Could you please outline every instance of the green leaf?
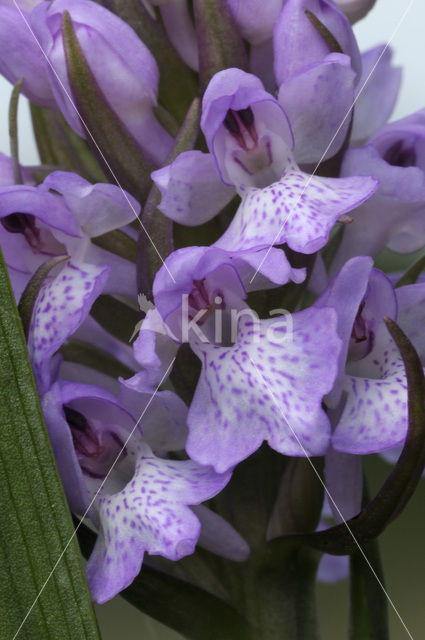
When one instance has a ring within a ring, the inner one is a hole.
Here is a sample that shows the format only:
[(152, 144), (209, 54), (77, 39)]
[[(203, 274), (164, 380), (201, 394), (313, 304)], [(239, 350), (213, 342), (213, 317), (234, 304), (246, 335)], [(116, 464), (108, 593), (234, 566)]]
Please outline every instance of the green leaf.
[(60, 112), (42, 108), (31, 103), (31, 114), (38, 151), (43, 164), (50, 168), (50, 172), (59, 168), (64, 170), (77, 172), (83, 177), (92, 182), (105, 182), (106, 178), (96, 158), (90, 150), (87, 142), (76, 134), (69, 126)]
[(421, 362), (411, 342), (398, 326), (391, 319), (385, 319), (387, 326), (401, 353), (405, 366), (408, 388), (408, 430), (403, 450), (395, 467), (374, 499), (355, 517), (339, 525), (326, 530), (309, 534), (301, 534), (294, 537), (319, 550), (336, 555), (351, 554), (358, 551), (360, 547), (377, 538), (385, 529), (402, 511), (413, 494), (424, 470), (425, 462), (425, 380)]
[[(190, 583), (149, 567), (145, 562), (140, 573), (129, 587), (119, 594), (133, 605), (148, 615), (182, 634), (189, 640), (258, 640), (258, 634), (233, 607), (221, 599)], [(78, 537), (83, 555), (89, 557), (95, 541), (96, 535), (82, 523), (78, 529)]]
[(201, 89), (203, 92), (214, 74), (226, 68), (237, 67), (243, 70), (247, 69), (247, 54), (242, 40), (236, 28), (226, 0), (194, 0), (193, 4), (196, 28), (198, 37), (199, 57), (199, 69)]
[(68, 73), (74, 99), (84, 127), (88, 134), (88, 143), (110, 180), (116, 182), (128, 191), (141, 202), (145, 200), (151, 185), (150, 174), (155, 167), (145, 159), (135, 140), (130, 134), (105, 99), (86, 61), (73, 27), (71, 18), (68, 12), (63, 13), (63, 37)]
[(39, 267), (29, 281), (22, 294), (18, 307), (25, 336), (27, 339), (33, 310), (35, 302), (41, 287), (46, 277), (54, 267), (68, 259), (70, 256), (58, 256), (46, 262)]
[(23, 182), (21, 169), (19, 161), (18, 127), (18, 104), (23, 82), (21, 78), (15, 85), (11, 96), (9, 108), (9, 134), (11, 151), (11, 155), (13, 166), (14, 184), (22, 184)]
[(154, 56), (159, 67), (160, 77), (158, 102), (166, 109), (181, 123), (190, 105), (198, 90), (195, 74), (183, 62), (171, 44), (165, 31), (160, 22), (153, 19), (140, 0), (109, 0), (108, 5), (117, 15), (133, 28), (139, 37), (148, 48)]
[(3, 258), (0, 251), (0, 397), (1, 431), (0, 462), (2, 473), (0, 485), (0, 528), (2, 535), (0, 550), (0, 638), (13, 640), (19, 631), (19, 640), (99, 640), (99, 635), (80, 558), (77, 542), (73, 536), (74, 530), (60, 481), (40, 407), (20, 321)]
[(411, 284), (415, 284), (419, 276), (425, 268), (425, 255), (423, 255), (415, 262), (397, 282), (394, 287), (397, 288)]

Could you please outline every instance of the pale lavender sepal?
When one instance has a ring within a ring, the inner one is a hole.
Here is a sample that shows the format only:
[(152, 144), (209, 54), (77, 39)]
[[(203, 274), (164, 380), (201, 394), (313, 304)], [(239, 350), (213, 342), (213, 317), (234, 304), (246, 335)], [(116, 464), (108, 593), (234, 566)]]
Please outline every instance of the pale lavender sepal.
[(321, 406), (322, 398), (331, 390), (337, 371), (337, 360), (341, 344), (336, 332), (336, 312), (331, 309), (308, 309), (288, 316), (254, 322), (251, 315), (243, 313), (239, 320), (237, 342), (229, 347), (192, 342), (192, 347), (202, 361), (202, 371), (188, 415), (189, 436), (187, 446), (188, 455), (202, 464), (212, 464), (218, 472), (229, 469), (255, 451), (265, 439), (271, 447), (286, 455), (323, 455), (329, 446), (330, 428), (328, 419)]
[(174, 359), (178, 350), (179, 344), (170, 337), (165, 324), (159, 313), (156, 309), (148, 310), (145, 318), (141, 323), (139, 333), (133, 345), (133, 351), (134, 357), (141, 369), (132, 377), (121, 381), (125, 386), (132, 390), (144, 393), (152, 392), (163, 379)]
[(407, 335), (411, 341), (423, 363), (425, 363), (425, 283), (418, 283), (398, 288), (396, 293), (399, 311), (398, 318), (398, 324)]
[(144, 552), (177, 560), (194, 552), (200, 533), (200, 522), (188, 506), (200, 503), (212, 497), (224, 487), (230, 478), (230, 473), (217, 475), (211, 468), (203, 467), (189, 460), (173, 461), (155, 457), (147, 445), (130, 441), (129, 446), (129, 455), (135, 455), (135, 468), (133, 477), (123, 489), (117, 493), (99, 498), (97, 505), (101, 527), (95, 547), (86, 567), (87, 576), (93, 599), (100, 603), (107, 601), (131, 583), (140, 570)]
[(391, 65), (392, 49), (381, 45), (362, 53), (362, 74), (358, 86), (358, 94), (355, 105), (352, 132), (351, 137), (352, 145), (361, 144), (387, 123), (394, 109), (399, 92), (402, 78), (402, 69)]
[(201, 522), (201, 533), (198, 541), (198, 545), (217, 555), (235, 562), (243, 562), (248, 559), (250, 552), (249, 546), (238, 532), (225, 520), (220, 515), (203, 505), (193, 506), (192, 510)]
[(118, 396), (123, 405), (129, 409), (136, 420), (141, 416), (143, 438), (155, 454), (163, 457), (171, 452), (184, 451), (187, 435), (187, 428), (186, 423), (188, 408), (178, 395), (169, 390), (157, 391), (153, 397), (152, 392), (141, 392), (132, 389), (124, 383), (121, 386)]
[(225, 185), (219, 177), (212, 156), (198, 151), (187, 151), (179, 155), (173, 163), (152, 173), (152, 179), (160, 191), (162, 197), (159, 208), (166, 216), (183, 225), (192, 226), (200, 225), (217, 215), (221, 210), (236, 194), (235, 189), (229, 185)]
[(356, 456), (335, 451), (331, 446), (325, 457), (325, 467), (324, 471), (325, 477), (326, 487), (331, 497), (328, 501), (330, 509), (336, 522), (339, 523), (344, 522), (356, 516), (361, 510), (363, 490), (363, 465), (361, 456)]
[(325, 584), (333, 584), (349, 577), (349, 556), (336, 556), (328, 554), (324, 554), (320, 561), (317, 574), (318, 581)]
[(218, 247), (231, 251), (264, 247), (286, 243), (294, 250), (303, 253), (314, 253), (326, 244), (330, 231), (340, 216), (356, 208), (371, 196), (376, 189), (377, 183), (373, 178), (362, 176), (347, 178), (324, 178), (303, 173), (294, 162), (292, 157), (288, 156), (286, 168), (281, 180), (263, 189), (251, 188), (247, 189), (240, 206), (232, 222), (221, 238), (215, 243)]
[(41, 186), (35, 187), (27, 185), (14, 185), (0, 188), (0, 218), (19, 212), (32, 215), (53, 229), (56, 229), (70, 236), (81, 237), (80, 229), (77, 221), (63, 199), (58, 195)]
[(186, 0), (173, 0), (170, 2), (158, 3), (163, 21), (171, 42), (178, 53), (185, 63), (194, 70), (198, 72), (199, 66), (198, 46), (196, 33)]
[(256, 0), (226, 0), (238, 30), (244, 39), (248, 41), (253, 45), (257, 45), (271, 38), (274, 25), (282, 9), (284, 3), (283, 0), (266, 0), (260, 3)]
[(54, 109), (56, 104), (45, 70), (45, 60), (42, 51), (36, 41), (26, 21), (30, 20), (29, 8), (22, 7), (22, 13), (13, 5), (0, 7), (0, 73), (14, 85), (22, 78), (24, 78), (22, 93), (37, 105)]
[[(342, 176), (365, 175), (373, 176), (380, 183), (377, 192), (356, 211), (352, 223), (345, 230), (344, 236), (332, 265), (331, 273), (335, 274), (349, 258), (361, 254), (376, 257), (387, 245), (402, 253), (415, 251), (425, 245), (425, 226), (424, 222), (425, 200), (425, 178), (423, 170), (416, 166), (394, 166), (385, 161), (374, 146), (370, 145), (363, 148), (351, 148), (346, 154), (342, 168)], [(400, 138), (405, 138), (402, 132)]]
[(90, 499), (85, 482), (74, 448), (71, 432), (63, 412), (62, 384), (56, 383), (41, 397), (41, 404), (52, 447), (66, 496), (72, 511), (77, 514), (83, 515), (90, 503)]
[(366, 294), (370, 275), (373, 267), (372, 258), (361, 256), (349, 260), (329, 285), (326, 290), (314, 304), (316, 308), (332, 307), (337, 311), (338, 321), (338, 334), (342, 341), (342, 347), (339, 355), (338, 368), (338, 373), (333, 390), (326, 399), (328, 406), (336, 407), (340, 400), (350, 340), (355, 319), (362, 301)]
[(295, 139), (294, 155), (298, 164), (317, 164), (335, 155), (345, 141), (351, 122), (351, 110), (354, 100), (355, 74), (351, 66), (349, 57), (341, 54), (331, 54), (322, 61), (309, 65), (288, 78), (279, 88), (278, 99), (288, 116)]
[(53, 189), (61, 194), (65, 203), (73, 213), (86, 234), (91, 237), (96, 237), (133, 222), (140, 213), (140, 205), (135, 198), (121, 188), (115, 185), (103, 183), (92, 184), (83, 178), (74, 173), (57, 171), (50, 174), (43, 183), (44, 189)]
[(99, 267), (87, 264), (75, 265), (69, 262), (54, 278), (46, 280), (41, 288), (34, 307), (28, 342), (28, 348), (35, 375), (40, 393), (45, 392), (50, 385), (50, 359), (57, 350), (64, 342), (82, 323), (88, 314), (94, 301), (102, 291), (106, 282), (109, 270), (107, 266)]
[(347, 18), (332, 0), (287, 0), (274, 28), (274, 68), (277, 81), (279, 86), (297, 71), (310, 64), (323, 61), (330, 52), (330, 48), (323, 37), (313, 25), (305, 13), (306, 9), (311, 11), (326, 27), (336, 39), (343, 53), (351, 57), (351, 63), (356, 73), (360, 76), (361, 66), (361, 61), (359, 49), (351, 27)]

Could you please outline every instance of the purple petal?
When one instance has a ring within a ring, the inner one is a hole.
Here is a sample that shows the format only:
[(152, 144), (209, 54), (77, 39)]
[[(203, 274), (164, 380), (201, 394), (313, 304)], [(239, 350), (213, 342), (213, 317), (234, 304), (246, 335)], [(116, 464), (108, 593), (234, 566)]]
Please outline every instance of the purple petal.
[(217, 555), (236, 562), (242, 562), (246, 561), (250, 553), (249, 547), (245, 541), (229, 523), (216, 513), (203, 505), (192, 507), (192, 510), (199, 519), (201, 523), (201, 533), (198, 541), (198, 545)]
[(349, 575), (349, 556), (335, 556), (327, 554), (324, 554), (320, 560), (317, 577), (319, 582), (327, 584), (332, 584), (341, 580), (346, 579)]
[(229, 109), (233, 111), (239, 111), (250, 107), (259, 112), (254, 114), (254, 118), (264, 123), (267, 127), (281, 138), (289, 148), (293, 148), (293, 139), (287, 117), (282, 108), (273, 96), (266, 92), (259, 78), (235, 68), (230, 68), (215, 74), (209, 84), (203, 97), (201, 127), (206, 139), (209, 149), (215, 160), (219, 174), (225, 184), (233, 184), (225, 165), (226, 156), (224, 146), (225, 140), (222, 135), (217, 135), (222, 126)]
[(266, 0), (260, 4), (257, 0), (227, 0), (227, 2), (237, 27), (243, 38), (247, 40), (253, 45), (257, 45), (272, 37), (274, 25), (282, 9), (283, 0)]
[(349, 149), (343, 162), (342, 175), (369, 175), (379, 181), (379, 188), (372, 198), (364, 203), (355, 213), (352, 224), (348, 225), (332, 267), (332, 273), (336, 272), (349, 258), (360, 254), (375, 257), (387, 246), (402, 252), (410, 252), (421, 248), (425, 243), (424, 211), (425, 207), (425, 180), (423, 171), (418, 167), (412, 166), (406, 167), (394, 166), (386, 162), (372, 145), (362, 148)]
[[(129, 409), (136, 419), (144, 413), (141, 421), (143, 437), (154, 453), (162, 457), (170, 452), (184, 450), (187, 437), (187, 430), (186, 421), (188, 409), (184, 402), (173, 392), (166, 390), (158, 392), (152, 398), (152, 392), (142, 393), (133, 390), (126, 385), (121, 387), (119, 397), (121, 402)], [(145, 409), (149, 401), (149, 407), (145, 413)]]
[(171, 2), (159, 3), (162, 18), (171, 42), (178, 53), (185, 63), (194, 70), (198, 72), (199, 66), (197, 40), (196, 33), (186, 0), (174, 0)]
[(334, 518), (337, 523), (345, 521), (356, 516), (361, 510), (363, 490), (363, 465), (361, 456), (355, 456), (335, 451), (332, 446), (327, 453), (325, 459), (325, 474), (326, 486), (332, 499), (327, 499)]
[(289, 78), (280, 86), (278, 99), (288, 116), (295, 139), (295, 157), (298, 164), (313, 164), (331, 157), (339, 150), (346, 138), (351, 119), (350, 111), (354, 101), (354, 89), (355, 75), (348, 56), (337, 54), (331, 54), (321, 61), (304, 68)]
[(131, 583), (140, 570), (144, 552), (176, 560), (193, 553), (200, 533), (200, 523), (187, 505), (198, 504), (216, 495), (228, 482), (230, 474), (217, 475), (209, 468), (202, 467), (191, 461), (173, 461), (155, 458), (146, 444), (140, 448), (133, 479), (118, 493), (100, 498), (97, 505), (101, 523), (101, 529), (94, 549), (86, 568), (87, 576), (93, 599), (101, 603), (111, 598)]
[(56, 229), (68, 235), (81, 238), (81, 234), (78, 223), (67, 206), (63, 198), (43, 188), (24, 185), (16, 185), (0, 188), (0, 219), (17, 212), (32, 215), (53, 229)]
[(235, 195), (234, 188), (223, 184), (216, 171), (212, 156), (198, 151), (190, 151), (180, 154), (172, 164), (156, 171), (151, 174), (152, 179), (161, 192), (162, 197), (159, 208), (166, 216), (183, 225), (194, 226), (202, 224), (217, 215), (221, 210)]
[(392, 52), (390, 48), (381, 45), (362, 53), (362, 74), (358, 87), (361, 92), (355, 104), (352, 134), (350, 139), (358, 143), (367, 139), (388, 121), (394, 109), (400, 88), (402, 76), (402, 69), (391, 65)]
[(134, 357), (141, 368), (132, 378), (120, 381), (128, 388), (142, 393), (147, 393), (152, 392), (163, 379), (172, 362), (176, 355), (179, 345), (177, 342), (171, 339), (167, 332), (167, 328), (162, 319), (159, 313), (155, 308), (147, 311), (146, 317), (143, 321), (138, 336), (133, 345), (134, 353)]
[(319, 308), (332, 307), (338, 312), (338, 334), (342, 341), (342, 348), (339, 355), (338, 374), (334, 388), (327, 400), (327, 404), (334, 407), (339, 403), (341, 392), (341, 386), (343, 381), (349, 345), (354, 323), (361, 302), (366, 294), (369, 279), (373, 266), (373, 262), (369, 257), (359, 256), (348, 261), (330, 284), (322, 296), (316, 301), (314, 306)]
[(46, 75), (44, 55), (26, 22), (30, 20), (29, 15), (25, 10), (21, 14), (14, 5), (10, 7), (0, 6), (0, 73), (8, 79), (12, 84), (16, 84), (19, 79), (24, 78), (22, 93), (37, 105), (49, 108), (56, 108), (56, 103)]
[(357, 207), (374, 193), (378, 183), (371, 177), (333, 178), (323, 178), (302, 173), (291, 157), (288, 157), (287, 167), (281, 180), (263, 189), (249, 188), (230, 226), (216, 244), (221, 248), (234, 251), (282, 244), (286, 242), (293, 250), (303, 253), (314, 253), (326, 244), (330, 231), (340, 216)]
[(360, 75), (361, 65), (360, 53), (352, 30), (347, 18), (336, 6), (331, 0), (287, 0), (274, 29), (274, 40), (275, 60), (274, 65), (275, 75), (279, 85), (305, 66), (323, 61), (330, 52), (329, 46), (305, 13), (306, 10), (310, 10), (338, 41), (343, 53), (351, 57), (351, 63), (356, 73)]
[(424, 329), (425, 323), (425, 284), (420, 283), (402, 287), (396, 290), (399, 312), (397, 321), (399, 325), (412, 342), (422, 362), (425, 362), (425, 333)]
[(44, 282), (34, 306), (28, 341), (28, 348), (35, 375), (38, 382), (40, 394), (47, 390), (50, 380), (50, 359), (57, 350), (64, 342), (82, 323), (87, 316), (94, 301), (101, 294), (107, 279), (109, 270), (107, 266), (99, 267), (87, 264), (75, 265), (69, 262), (53, 279)]
[(308, 309), (293, 315), (270, 320), (259, 320), (255, 323), (244, 314), (239, 319), (237, 342), (228, 348), (199, 342), (191, 345), (202, 361), (202, 371), (188, 415), (189, 436), (187, 446), (188, 455), (202, 464), (212, 464), (218, 472), (228, 469), (247, 457), (257, 449), (265, 439), (271, 447), (286, 455), (322, 455), (328, 449), (330, 433), (329, 421), (321, 406), (323, 396), (331, 390), (336, 375), (340, 341), (336, 333), (336, 313), (330, 309)]
[(75, 451), (71, 431), (63, 413), (62, 385), (56, 382), (41, 399), (41, 404), (50, 440), (55, 456), (56, 462), (70, 507), (73, 512), (81, 515), (85, 513), (90, 501), (85, 481)]
[(111, 184), (98, 183), (94, 185), (74, 173), (57, 171), (49, 175), (43, 184), (46, 189), (53, 189), (63, 195), (64, 201), (75, 216), (87, 235), (91, 237), (95, 237), (131, 223), (136, 219), (140, 212), (140, 205), (132, 196), (121, 188)]

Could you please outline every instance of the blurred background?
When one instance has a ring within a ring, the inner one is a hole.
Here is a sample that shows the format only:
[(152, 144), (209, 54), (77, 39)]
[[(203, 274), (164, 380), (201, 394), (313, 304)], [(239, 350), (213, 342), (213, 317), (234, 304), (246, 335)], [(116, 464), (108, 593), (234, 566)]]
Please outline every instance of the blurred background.
[[(425, 479), (404, 513), (381, 537), (381, 546), (386, 579), (386, 590), (414, 639), (425, 638)], [(397, 119), (425, 107), (425, 37), (425, 4), (423, 0), (415, 0), (401, 24), (401, 20), (409, 4), (408, 0), (377, 0), (376, 6), (365, 19), (355, 26), (355, 32), (362, 50), (391, 41), (395, 63), (403, 68), (404, 73), (401, 94), (392, 119)], [(120, 598), (97, 608), (103, 640), (179, 640), (180, 636), (140, 613)], [(348, 583), (342, 582), (335, 585), (318, 585), (318, 593), (323, 640), (340, 640), (347, 637), (348, 599)], [(30, 121), (28, 105), (25, 99), (21, 99), (19, 118), (20, 152), (22, 164), (37, 164), (38, 158)], [(11, 86), (0, 77), (0, 151), (9, 154), (7, 115)], [(391, 468), (376, 456), (370, 456), (365, 462), (372, 492), (379, 488)], [(390, 607), (391, 640), (406, 640), (408, 636), (399, 619)]]

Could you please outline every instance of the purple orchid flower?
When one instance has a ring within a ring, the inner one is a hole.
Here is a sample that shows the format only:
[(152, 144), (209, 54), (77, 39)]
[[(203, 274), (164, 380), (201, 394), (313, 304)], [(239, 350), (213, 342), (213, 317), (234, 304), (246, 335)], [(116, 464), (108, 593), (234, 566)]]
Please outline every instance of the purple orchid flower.
[(330, 445), (330, 423), (321, 405), (323, 398), (332, 388), (337, 370), (337, 362), (340, 345), (336, 332), (336, 317), (333, 309), (307, 309), (290, 316), (282, 316), (276, 319), (257, 320), (246, 310), (240, 312), (236, 342), (228, 347), (192, 339), (191, 346), (202, 362), (202, 371), (188, 415), (189, 435), (186, 449), (191, 458), (203, 464), (212, 464), (217, 472), (222, 472), (248, 457), (266, 440), (272, 448), (288, 456), (323, 455)]
[[(136, 393), (124, 388), (120, 399), (101, 387), (58, 379), (58, 360), (53, 357), (58, 348), (83, 324), (94, 301), (101, 292), (106, 281), (108, 269), (85, 264), (77, 267), (69, 263), (58, 275), (45, 281), (36, 300), (29, 333), (28, 347), (47, 425), (63, 482), (72, 510), (81, 516), (89, 515), (99, 530), (98, 540), (87, 566), (87, 574), (93, 598), (100, 602), (106, 601), (128, 585), (139, 572), (145, 551), (175, 560), (193, 552), (198, 541), (211, 550), (236, 560), (244, 560), (249, 552), (246, 544), (230, 525), (204, 508), (195, 514), (188, 505), (197, 505), (218, 493), (230, 479), (230, 473), (218, 475), (210, 468), (203, 467), (189, 460), (174, 462), (163, 457), (170, 451), (183, 451), (187, 434), (185, 405), (174, 393), (167, 391), (153, 395)], [(215, 531), (215, 541), (210, 528)]]
[(112, 267), (107, 289), (108, 293), (119, 293), (132, 296), (135, 289), (135, 275), (133, 266), (128, 262), (92, 244), (89, 239), (131, 223), (141, 207), (134, 198), (116, 186), (105, 184), (91, 184), (76, 174), (58, 171), (49, 175), (42, 184), (36, 187), (28, 185), (17, 185), (0, 188), (0, 237), (14, 286), (15, 294), (18, 298), (22, 290), (37, 268), (48, 259), (61, 255), (70, 255), (74, 263), (108, 264)]
[[(265, 91), (259, 79), (238, 69), (229, 69), (215, 75), (205, 92), (201, 125), (221, 179), (225, 184), (234, 185), (242, 198), (242, 202), (230, 226), (215, 245), (229, 251), (251, 250), (286, 242), (294, 250), (306, 253), (315, 252), (326, 244), (330, 230), (340, 216), (356, 207), (370, 196), (376, 188), (376, 181), (371, 178), (330, 179), (307, 175), (298, 168), (291, 151), (293, 144), (292, 135), (286, 114), (276, 99)], [(232, 193), (221, 188), (216, 199), (210, 198), (207, 208), (202, 207), (202, 191), (211, 194), (218, 184), (217, 175), (211, 172), (211, 159), (196, 152), (189, 152), (170, 166), (153, 173), (152, 177), (162, 192), (164, 200), (160, 207), (166, 216), (185, 224), (198, 224), (217, 213)]]
[[(231, 474), (216, 474), (211, 468), (203, 467), (189, 460), (177, 461), (155, 456), (149, 443), (149, 432), (154, 434), (154, 443), (158, 444), (158, 435), (149, 427), (160, 422), (161, 433), (169, 447), (168, 434), (181, 430), (180, 422), (186, 411), (182, 402), (172, 392), (162, 392), (152, 400), (151, 396), (139, 396), (139, 414), (143, 416), (136, 422), (123, 404), (111, 394), (95, 386), (58, 381), (42, 398), (42, 406), (64, 485), (72, 510), (81, 516), (88, 514), (99, 531), (97, 542), (86, 567), (87, 576), (93, 599), (102, 603), (111, 598), (131, 583), (140, 570), (145, 552), (176, 560), (194, 552), (201, 532), (201, 522), (190, 508), (216, 495), (228, 482)], [(223, 537), (246, 556), (246, 546), (236, 532), (229, 534), (229, 526), (226, 522), (223, 526)], [(214, 526), (221, 525), (222, 519), (213, 517)], [(205, 522), (208, 517), (201, 510), (201, 517)]]
[(372, 268), (372, 260), (366, 257), (357, 257), (348, 262), (314, 306), (334, 307), (338, 313), (338, 332), (343, 342), (336, 385), (327, 401), (330, 407), (337, 407), (343, 395), (345, 401), (332, 438), (333, 446), (337, 451), (358, 454), (374, 453), (402, 444), (407, 430), (407, 388), (403, 360), (383, 321), (386, 316), (397, 321), (398, 313), (397, 299), (392, 284), (383, 273)]
[(401, 253), (410, 253), (423, 247), (425, 243), (424, 208), (425, 204), (425, 168), (423, 151), (425, 136), (425, 111), (423, 110), (411, 116), (385, 126), (369, 140), (369, 144), (365, 147), (350, 149), (347, 153), (341, 170), (345, 176), (361, 173), (374, 176), (380, 183), (377, 192), (355, 212), (353, 224), (345, 230), (344, 237), (332, 267), (333, 274), (343, 265), (348, 258), (361, 253), (375, 257), (386, 247)]
[[(288, 455), (323, 454), (329, 446), (330, 432), (329, 422), (321, 406), (322, 397), (331, 390), (335, 379), (340, 341), (336, 334), (336, 317), (333, 310), (327, 309), (319, 314), (314, 310), (306, 310), (293, 316), (283, 315), (285, 310), (275, 310), (279, 317), (261, 321), (244, 301), (246, 294), (245, 284), (262, 259), (262, 252), (228, 253), (213, 247), (192, 247), (176, 251), (167, 260), (167, 264), (157, 273), (153, 289), (157, 318), (168, 327), (176, 342), (187, 341), (203, 363), (202, 372), (188, 415), (189, 436), (186, 449), (190, 457), (201, 464), (212, 465), (218, 473), (224, 472), (251, 454), (266, 440), (277, 450)], [(281, 251), (273, 250), (261, 269), (259, 280), (262, 288), (275, 285), (278, 278), (288, 280), (288, 265)], [(138, 380), (136, 375), (130, 382), (131, 388), (137, 388)], [(146, 373), (142, 374), (141, 385), (146, 382)], [(173, 338), (169, 335), (165, 339), (171, 343)]]
[[(243, 301), (249, 291), (273, 288), (291, 281), (300, 282), (305, 278), (305, 269), (292, 269), (283, 251), (278, 249), (247, 252), (229, 252), (213, 247), (189, 247), (178, 250), (168, 257), (164, 266), (157, 273), (153, 287), (153, 293), (157, 311), (171, 332), (171, 336), (178, 342), (188, 342), (193, 330), (201, 340), (216, 340), (215, 333), (217, 329), (217, 313), (223, 321), (223, 331), (227, 321), (227, 314), (233, 310), (237, 311), (247, 306)], [(252, 275), (258, 271), (258, 277), (251, 283)], [(174, 281), (169, 276), (173, 274)]]
[(65, 10), (70, 13), (78, 39), (87, 62), (106, 100), (137, 141), (146, 156), (155, 163), (162, 164), (172, 147), (172, 139), (155, 118), (152, 108), (156, 105), (159, 73), (154, 57), (129, 25), (107, 9), (89, 0), (55, 0), (51, 3), (43, 2), (37, 6), (31, 14), (31, 26), (50, 64), (45, 63), (45, 70), (41, 77), (47, 77), (58, 106), (72, 128), (84, 138), (86, 134), (74, 106), (69, 98), (72, 94), (69, 83), (62, 39), (62, 17)]

